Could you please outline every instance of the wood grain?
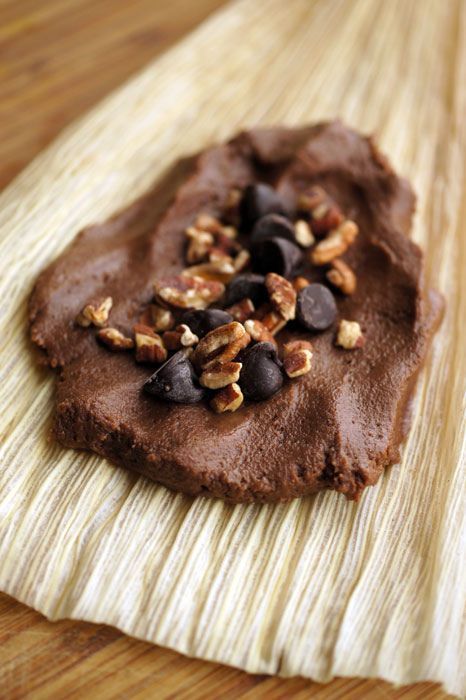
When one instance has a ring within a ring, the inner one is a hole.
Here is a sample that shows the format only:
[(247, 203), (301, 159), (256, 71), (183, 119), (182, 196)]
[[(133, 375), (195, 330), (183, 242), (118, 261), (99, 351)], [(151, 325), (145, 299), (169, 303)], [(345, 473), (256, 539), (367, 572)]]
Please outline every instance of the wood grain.
[[(68, 123), (187, 31), (222, 3), (214, 0), (173, 0), (169, 3), (139, 0), (128, 3), (117, 0), (102, 0), (97, 3), (86, 0), (49, 0), (39, 3), (32, 0), (17, 2), (0, 0), (0, 129), (0, 186), (4, 185)], [(118, 698), (167, 697), (188, 698), (282, 698), (367, 698), (400, 697), (447, 698), (435, 685), (425, 683), (396, 690), (384, 682), (339, 679), (326, 686), (298, 678), (289, 680), (250, 675), (224, 666), (185, 658), (174, 652), (127, 637), (109, 627), (71, 621), (52, 623), (9, 597), (0, 595), (0, 696), (7, 698)], [(454, 67), (455, 41), (451, 41), (443, 58)], [(454, 100), (454, 81), (445, 83), (446, 103)], [(357, 38), (361, 43), (370, 37), (370, 32)], [(439, 168), (443, 157), (438, 154)], [(452, 56), (450, 63), (444, 56)]]
[(213, 11), (224, 4), (226, 0), (172, 0), (168, 3), (161, 0), (98, 0), (47, 0), (40, 2), (33, 0), (0, 0), (0, 190), (41, 150), (54, 138), (61, 129), (119, 85), (136, 71), (192, 29)]
[(3, 700), (71, 698), (75, 700), (87, 700), (94, 697), (104, 700), (155, 698), (162, 700), (172, 698), (178, 700), (234, 700), (238, 699), (271, 700), (285, 699), (300, 700), (311, 697), (320, 700), (372, 700), (401, 699), (446, 700), (450, 697), (432, 683), (422, 683), (397, 689), (380, 680), (338, 679), (325, 686), (302, 678), (286, 679), (249, 674), (221, 665), (184, 657), (170, 650), (158, 647), (130, 638), (107, 626), (64, 621), (51, 624), (39, 614), (5, 595), (0, 595), (0, 695)]

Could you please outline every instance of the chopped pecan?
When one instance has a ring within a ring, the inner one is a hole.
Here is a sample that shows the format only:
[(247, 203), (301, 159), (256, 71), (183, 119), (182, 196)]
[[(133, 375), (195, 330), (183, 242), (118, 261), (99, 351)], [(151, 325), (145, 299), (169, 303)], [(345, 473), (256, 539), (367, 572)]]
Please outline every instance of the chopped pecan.
[(281, 314), (274, 310), (271, 310), (264, 315), (261, 320), (264, 326), (270, 331), (272, 335), (276, 335), (287, 323), (286, 319), (283, 318)]
[(136, 324), (134, 328), (136, 348), (136, 362), (161, 363), (167, 359), (167, 350), (164, 345), (162, 339), (158, 334), (154, 332), (152, 328), (142, 324)]
[(224, 206), (224, 216), (227, 221), (235, 223), (239, 223), (239, 208), (242, 197), (242, 193), (240, 189), (235, 188), (230, 190), (226, 199)]
[(312, 354), (312, 346), (311, 342), (304, 340), (299, 339), (293, 340), (288, 342), (284, 344), (283, 349), (283, 353), (284, 357), (285, 357), (292, 353), (303, 350), (309, 350)]
[(324, 265), (343, 254), (354, 241), (358, 233), (358, 226), (352, 220), (345, 220), (340, 226), (332, 231), (312, 249), (310, 256), (311, 262), (315, 265)]
[(185, 269), (182, 273), (182, 277), (193, 278), (199, 278), (206, 282), (228, 283), (235, 274), (235, 268), (228, 256), (226, 259), (222, 261), (202, 263)]
[(150, 309), (152, 320), (152, 324), (156, 332), (168, 330), (172, 328), (175, 324), (175, 319), (171, 311), (169, 310), (154, 304), (150, 305)]
[(343, 260), (337, 258), (331, 261), (331, 269), (326, 274), (327, 279), (336, 287), (341, 290), (344, 294), (349, 295), (353, 294), (355, 292), (357, 284), (356, 276), (353, 271)]
[(199, 338), (191, 330), (187, 324), (179, 324), (175, 330), (166, 331), (163, 335), (163, 343), (168, 350), (177, 350), (182, 348), (191, 347), (199, 342)]
[(235, 271), (235, 273), (239, 273), (243, 271), (249, 264), (251, 259), (251, 256), (248, 250), (242, 249), (234, 259), (233, 264)]
[(175, 275), (173, 276), (164, 278), (157, 280), (154, 284), (154, 290), (156, 297), (164, 303), (174, 307), (187, 309), (191, 308), (196, 309), (205, 309), (220, 298), (223, 295), (225, 288), (221, 282), (208, 280), (195, 276), (183, 275)]
[(314, 186), (299, 195), (297, 205), (299, 211), (307, 212), (311, 211), (327, 200), (328, 196), (324, 189), (318, 186)]
[(299, 218), (294, 225), (296, 242), (302, 247), (309, 247), (315, 243), (315, 238), (309, 225), (305, 220)]
[(292, 281), (292, 285), (295, 290), (297, 293), (306, 287), (309, 286), (310, 282), (308, 279), (302, 276), (298, 276)]
[(107, 297), (88, 304), (81, 311), (76, 318), (76, 323), (83, 327), (89, 327), (91, 324), (98, 327), (103, 327), (107, 322), (113, 303), (112, 297)]
[(256, 319), (249, 319), (245, 321), (244, 326), (247, 332), (255, 342), (269, 342), (276, 346), (276, 342), (274, 337), (270, 331), (260, 320)]
[(186, 259), (189, 264), (198, 263), (206, 259), (210, 251), (214, 244), (214, 235), (206, 231), (202, 231), (194, 227), (190, 227), (186, 230), (186, 234), (189, 239), (189, 242), (186, 254)]
[(195, 367), (204, 370), (216, 362), (228, 362), (234, 359), (242, 349), (248, 345), (250, 341), (250, 337), (243, 325), (235, 321), (218, 327), (208, 333), (199, 342), (192, 356), (192, 361)]
[(255, 309), (254, 305), (251, 299), (245, 298), (224, 310), (228, 313), (237, 321), (244, 324), (246, 320), (251, 318), (254, 313)]
[(202, 372), (199, 379), (201, 386), (212, 389), (219, 389), (238, 381), (242, 365), (240, 362), (229, 361), (224, 363), (216, 362), (207, 369)]
[(285, 321), (291, 320), (295, 318), (296, 308), (296, 301), (297, 295), (291, 283), (283, 277), (275, 273), (271, 272), (266, 275), (265, 279), (265, 283), (269, 296), (271, 304)]
[(241, 390), (238, 384), (233, 383), (219, 390), (209, 404), (215, 412), (220, 413), (229, 411), (230, 412), (234, 412), (242, 405), (244, 398)]
[(223, 226), (221, 230), (221, 233), (225, 236), (231, 239), (235, 239), (238, 235), (238, 231), (236, 227), (234, 226)]
[(131, 338), (127, 337), (115, 328), (102, 328), (97, 333), (97, 338), (105, 345), (114, 351), (122, 351), (134, 348), (134, 342)]
[(198, 215), (195, 221), (194, 226), (198, 230), (215, 234), (220, 232), (222, 228), (222, 225), (219, 219), (209, 214), (203, 213)]
[(344, 221), (344, 217), (339, 207), (329, 198), (327, 202), (319, 205), (311, 211), (311, 220), (313, 233), (318, 236), (324, 235), (337, 227)]
[(295, 349), (284, 356), (283, 367), (288, 377), (295, 378), (306, 374), (310, 371), (311, 367), (312, 352), (308, 349)]
[(339, 346), (345, 349), (349, 350), (363, 347), (365, 340), (359, 323), (355, 321), (349, 321), (344, 319), (340, 321), (336, 343)]

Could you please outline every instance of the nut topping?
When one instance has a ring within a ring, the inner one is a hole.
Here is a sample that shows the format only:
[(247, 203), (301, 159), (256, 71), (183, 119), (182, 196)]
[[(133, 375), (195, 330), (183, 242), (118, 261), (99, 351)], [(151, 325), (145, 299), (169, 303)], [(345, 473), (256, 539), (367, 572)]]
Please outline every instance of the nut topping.
[(210, 405), (216, 413), (230, 412), (234, 412), (242, 405), (244, 398), (241, 390), (237, 383), (232, 383), (218, 391), (213, 399), (211, 400)]
[(157, 305), (153, 304), (149, 306), (150, 308), (152, 323), (156, 332), (168, 330), (172, 328), (175, 324), (175, 320), (172, 312)]
[(200, 375), (199, 381), (202, 386), (212, 389), (219, 389), (233, 383), (237, 382), (240, 376), (240, 372), (243, 364), (239, 362), (229, 362), (223, 363), (219, 362), (215, 362)]
[(102, 328), (97, 333), (97, 338), (105, 345), (114, 351), (122, 351), (134, 348), (134, 342), (131, 338), (124, 336), (121, 332), (114, 328)]
[(164, 345), (162, 338), (149, 327), (142, 324), (137, 324), (134, 326), (136, 349), (136, 362), (159, 363), (164, 362), (167, 358), (167, 350)]
[(303, 289), (310, 284), (310, 281), (306, 278), (302, 276), (298, 276), (292, 281), (292, 285), (296, 292), (298, 293)]
[(186, 268), (182, 273), (182, 277), (197, 278), (205, 282), (227, 283), (232, 279), (235, 274), (235, 269), (230, 257), (228, 255), (225, 259), (214, 262), (201, 263), (201, 264)]
[(304, 340), (297, 339), (297, 340), (290, 341), (284, 344), (283, 348), (283, 352), (284, 358), (291, 354), (303, 350), (309, 350), (312, 354), (312, 346), (311, 342)]
[(205, 309), (220, 298), (224, 292), (225, 288), (223, 284), (217, 281), (209, 281), (196, 276), (192, 277), (185, 275), (176, 275), (157, 280), (154, 284), (154, 290), (156, 297), (164, 303), (174, 307), (181, 308)]
[(234, 319), (239, 322), (244, 324), (246, 320), (251, 318), (255, 310), (255, 307), (251, 299), (245, 298), (240, 301), (225, 309)]
[(197, 216), (195, 221), (194, 226), (198, 230), (215, 234), (220, 232), (222, 228), (221, 222), (215, 217), (209, 214), (202, 213)]
[(315, 243), (315, 238), (309, 225), (305, 220), (301, 219), (294, 224), (296, 242), (302, 247), (308, 248)]
[(350, 350), (360, 348), (366, 343), (359, 323), (355, 321), (349, 321), (344, 319), (340, 321), (336, 343), (336, 345), (340, 346), (345, 349)]
[(260, 320), (256, 319), (249, 319), (245, 321), (244, 326), (247, 332), (255, 342), (267, 342), (272, 343), (276, 348), (276, 342), (274, 337), (271, 332)]
[(238, 355), (239, 351), (248, 345), (250, 341), (250, 337), (241, 323), (234, 322), (218, 327), (208, 333), (201, 339), (192, 356), (192, 361), (195, 367), (205, 370), (215, 363), (218, 362), (226, 363), (232, 360)]
[(214, 245), (214, 237), (210, 232), (202, 231), (194, 227), (190, 227), (186, 230), (186, 234), (189, 239), (189, 242), (186, 255), (186, 259), (189, 264), (198, 263), (206, 259), (211, 249)]
[(308, 349), (297, 349), (287, 353), (284, 358), (284, 370), (289, 378), (296, 378), (308, 373), (311, 368), (312, 351)]
[(239, 273), (243, 271), (250, 264), (251, 258), (250, 252), (243, 248), (234, 259), (233, 264), (235, 271), (235, 273)]
[(358, 233), (358, 226), (352, 220), (345, 220), (339, 227), (333, 230), (312, 249), (310, 257), (311, 261), (314, 265), (323, 265), (329, 263), (335, 258), (341, 256), (349, 247), (354, 241)]
[(356, 289), (357, 283), (356, 277), (353, 271), (343, 260), (337, 258), (331, 261), (331, 269), (325, 274), (330, 283), (339, 289), (343, 294), (350, 295), (354, 293)]
[(273, 272), (266, 275), (265, 279), (265, 283), (269, 296), (272, 305), (275, 309), (285, 321), (291, 320), (295, 318), (296, 310), (296, 292), (290, 282), (283, 277)]
[(187, 324), (179, 324), (174, 331), (166, 331), (163, 335), (163, 343), (168, 350), (178, 350), (184, 347), (191, 347), (199, 342), (198, 336), (193, 333)]
[(85, 306), (76, 318), (76, 323), (83, 327), (89, 327), (91, 324), (98, 327), (103, 327), (106, 323), (109, 317), (110, 311), (113, 305), (113, 300), (111, 296), (106, 298), (102, 299), (95, 303), (90, 303)]

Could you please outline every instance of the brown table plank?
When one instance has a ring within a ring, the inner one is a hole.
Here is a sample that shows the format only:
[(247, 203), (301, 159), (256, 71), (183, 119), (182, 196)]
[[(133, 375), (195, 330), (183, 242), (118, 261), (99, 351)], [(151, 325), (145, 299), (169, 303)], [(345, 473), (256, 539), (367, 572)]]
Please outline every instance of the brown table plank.
[[(211, 12), (224, 4), (224, 0), (172, 0), (168, 3), (157, 0), (41, 0), (0, 0), (0, 190), (65, 126), (204, 19)], [(132, 639), (109, 627), (69, 621), (51, 623), (34, 611), (0, 593), (0, 697), (5, 698), (114, 698), (175, 697), (179, 700), (193, 698), (322, 698), (333, 700), (337, 698), (421, 698), (436, 700), (447, 697), (436, 685), (425, 683), (396, 690), (382, 681), (337, 679), (326, 687), (300, 678), (286, 680), (252, 675), (220, 665), (186, 658), (174, 652)]]

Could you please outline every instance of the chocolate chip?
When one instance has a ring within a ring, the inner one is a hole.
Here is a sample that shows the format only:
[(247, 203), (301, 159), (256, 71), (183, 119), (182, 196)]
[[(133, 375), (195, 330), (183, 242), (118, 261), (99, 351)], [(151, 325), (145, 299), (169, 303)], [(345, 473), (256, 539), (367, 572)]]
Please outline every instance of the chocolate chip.
[(296, 316), (299, 322), (306, 328), (313, 331), (322, 331), (330, 327), (335, 320), (337, 313), (337, 306), (333, 295), (328, 288), (321, 284), (317, 283), (313, 283), (308, 285), (297, 294)]
[(291, 277), (296, 270), (301, 266), (303, 257), (301, 249), (293, 243), (283, 238), (271, 238), (255, 242), (251, 248), (252, 262), (254, 270), (261, 273), (266, 274), (270, 272), (275, 272), (286, 278)]
[(184, 313), (180, 319), (180, 323), (187, 325), (194, 334), (201, 338), (209, 332), (222, 325), (228, 324), (233, 321), (233, 317), (228, 313), (220, 309), (208, 309), (206, 310), (191, 310)]
[(145, 382), (144, 387), (145, 391), (154, 396), (165, 401), (169, 401), (188, 404), (195, 403), (201, 400), (205, 394), (204, 390), (197, 383), (197, 379), (192, 365), (182, 350), (175, 354), (166, 362)]
[(266, 215), (272, 213), (284, 214), (286, 212), (284, 204), (276, 191), (270, 186), (263, 183), (246, 186), (240, 206), (240, 211), (242, 228), (246, 230), (251, 228), (257, 220)]
[(245, 298), (250, 298), (256, 307), (263, 303), (267, 300), (268, 296), (265, 284), (265, 277), (254, 273), (241, 274), (234, 278), (227, 288), (226, 292), (225, 305), (230, 306)]
[(251, 240), (254, 243), (264, 239), (277, 237), (286, 239), (295, 243), (295, 234), (294, 227), (290, 220), (279, 214), (268, 214), (257, 221), (252, 231)]
[(278, 391), (282, 387), (284, 379), (275, 347), (270, 342), (259, 342), (242, 353), (240, 358), (243, 365), (240, 376), (239, 383), (245, 397), (250, 400), (255, 401), (259, 401), (266, 400)]

